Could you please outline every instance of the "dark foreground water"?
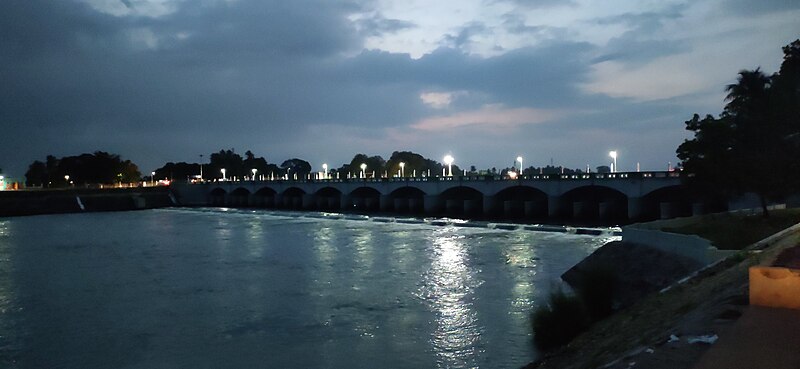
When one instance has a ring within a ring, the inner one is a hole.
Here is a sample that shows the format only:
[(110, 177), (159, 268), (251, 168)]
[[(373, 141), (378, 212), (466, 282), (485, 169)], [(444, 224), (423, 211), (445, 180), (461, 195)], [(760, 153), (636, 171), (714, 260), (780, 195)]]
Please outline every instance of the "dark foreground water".
[(537, 357), (531, 343), (528, 314), (541, 301), (560, 274), (611, 238), (564, 234), (281, 216), (260, 212), (201, 209), (55, 215), (0, 219), (0, 367), (25, 368), (517, 368)]

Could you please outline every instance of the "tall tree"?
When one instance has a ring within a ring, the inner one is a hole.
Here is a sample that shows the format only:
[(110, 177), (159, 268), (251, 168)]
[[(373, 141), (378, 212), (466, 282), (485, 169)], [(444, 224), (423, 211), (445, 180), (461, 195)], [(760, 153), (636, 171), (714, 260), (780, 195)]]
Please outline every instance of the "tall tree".
[(295, 174), (297, 175), (297, 179), (305, 179), (312, 169), (310, 163), (304, 160), (296, 158), (292, 158), (284, 161), (280, 166), (284, 174), (288, 174), (290, 178), (294, 178)]
[(386, 166), (386, 161), (380, 156), (372, 156), (370, 157), (364, 154), (359, 153), (355, 155), (349, 164), (349, 169), (351, 170), (353, 175), (358, 176), (361, 170), (361, 165), (366, 163), (366, 170), (369, 176), (374, 172), (377, 177), (382, 176)]
[(212, 153), (210, 156), (210, 162), (208, 167), (210, 178), (222, 178), (222, 169), (225, 169), (225, 175), (227, 178), (238, 177), (242, 177), (246, 175), (243, 164), (243, 159), (240, 155), (235, 153), (233, 149), (228, 150), (221, 150), (217, 153)]
[(68, 156), (59, 159), (51, 155), (47, 156), (45, 164), (39, 161), (33, 162), (26, 173), (26, 182), (32, 185), (67, 185), (71, 183), (84, 185), (91, 184), (108, 184), (122, 182), (138, 182), (141, 178), (138, 167), (129, 160), (123, 161), (119, 155), (98, 151), (92, 154), (87, 153), (76, 156)]
[(49, 182), (47, 167), (45, 163), (37, 160), (32, 163), (25, 174), (26, 180), (26, 186), (36, 186), (47, 187)]
[(800, 189), (797, 158), (800, 153), (800, 130), (800, 101), (797, 97), (800, 86), (800, 80), (797, 76), (800, 63), (800, 41), (796, 41), (784, 48), (784, 61), (779, 72), (772, 76), (766, 76), (760, 69), (740, 71), (736, 83), (727, 86), (727, 103), (719, 118), (708, 116), (701, 120), (697, 114), (686, 123), (686, 129), (694, 132), (694, 138), (686, 141), (678, 147), (677, 153), (685, 172), (689, 173), (689, 184), (705, 192), (717, 191), (729, 196), (746, 192), (753, 192), (759, 197), (765, 218), (769, 216), (767, 205), (770, 200), (779, 199)]

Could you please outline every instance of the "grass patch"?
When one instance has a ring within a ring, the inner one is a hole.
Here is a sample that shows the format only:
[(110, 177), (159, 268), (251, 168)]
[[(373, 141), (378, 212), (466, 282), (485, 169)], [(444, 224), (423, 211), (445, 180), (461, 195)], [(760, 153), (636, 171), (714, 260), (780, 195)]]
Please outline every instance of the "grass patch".
[(784, 209), (770, 211), (770, 218), (765, 218), (759, 214), (744, 214), (736, 213), (716, 214), (703, 217), (696, 223), (678, 227), (667, 227), (662, 229), (663, 231), (682, 234), (692, 234), (710, 240), (718, 249), (731, 250), (740, 250), (747, 246), (800, 222), (800, 209)]
[(589, 325), (589, 315), (581, 299), (576, 296), (566, 294), (566, 293), (559, 289), (549, 295), (549, 303), (536, 309), (532, 315), (532, 326), (534, 333), (534, 342), (539, 349), (546, 350), (561, 346), (570, 342), (573, 338), (586, 329)]
[(576, 289), (576, 295), (567, 294), (559, 288), (550, 294), (548, 304), (540, 307), (533, 312), (531, 321), (534, 334), (534, 342), (538, 348), (545, 351), (565, 345), (595, 322), (609, 316), (613, 311), (614, 292), (616, 284), (616, 275), (611, 267), (595, 267), (584, 271), (580, 274), (579, 285)]

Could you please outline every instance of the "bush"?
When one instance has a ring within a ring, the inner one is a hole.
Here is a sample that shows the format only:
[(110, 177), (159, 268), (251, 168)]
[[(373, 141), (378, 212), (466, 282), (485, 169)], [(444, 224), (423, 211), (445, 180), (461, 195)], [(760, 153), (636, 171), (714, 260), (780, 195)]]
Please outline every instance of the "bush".
[(548, 304), (541, 306), (534, 311), (532, 315), (532, 326), (534, 333), (534, 342), (539, 349), (546, 350), (566, 344), (589, 326), (589, 315), (581, 299), (575, 296), (568, 295), (559, 289), (550, 294)]

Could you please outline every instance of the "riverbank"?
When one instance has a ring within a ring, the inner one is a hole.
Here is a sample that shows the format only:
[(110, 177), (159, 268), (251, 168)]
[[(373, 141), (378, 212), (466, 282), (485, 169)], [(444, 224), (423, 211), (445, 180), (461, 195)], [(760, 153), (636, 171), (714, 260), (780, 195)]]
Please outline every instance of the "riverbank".
[(63, 213), (84, 212), (115, 211), (135, 210), (166, 207), (175, 205), (169, 187), (143, 187), (139, 188), (85, 189), (72, 188), (68, 189), (53, 189), (10, 191), (0, 191), (0, 217)]
[[(565, 347), (546, 354), (537, 362), (529, 364), (526, 368), (628, 368), (632, 367), (655, 368), (692, 368), (711, 345), (703, 342), (730, 328), (742, 314), (748, 303), (748, 267), (772, 263), (782, 251), (800, 244), (800, 231), (796, 227), (750, 244), (728, 245), (742, 250), (735, 255), (704, 269), (695, 275), (658, 292), (652, 293), (630, 306), (595, 324)], [(711, 234), (722, 234), (725, 226), (718, 215), (698, 228), (715, 230)], [(770, 228), (757, 225), (753, 235), (764, 238), (760, 230), (771, 232)], [(789, 210), (789, 216), (797, 224), (796, 210)], [(738, 218), (730, 220), (741, 227)]]

